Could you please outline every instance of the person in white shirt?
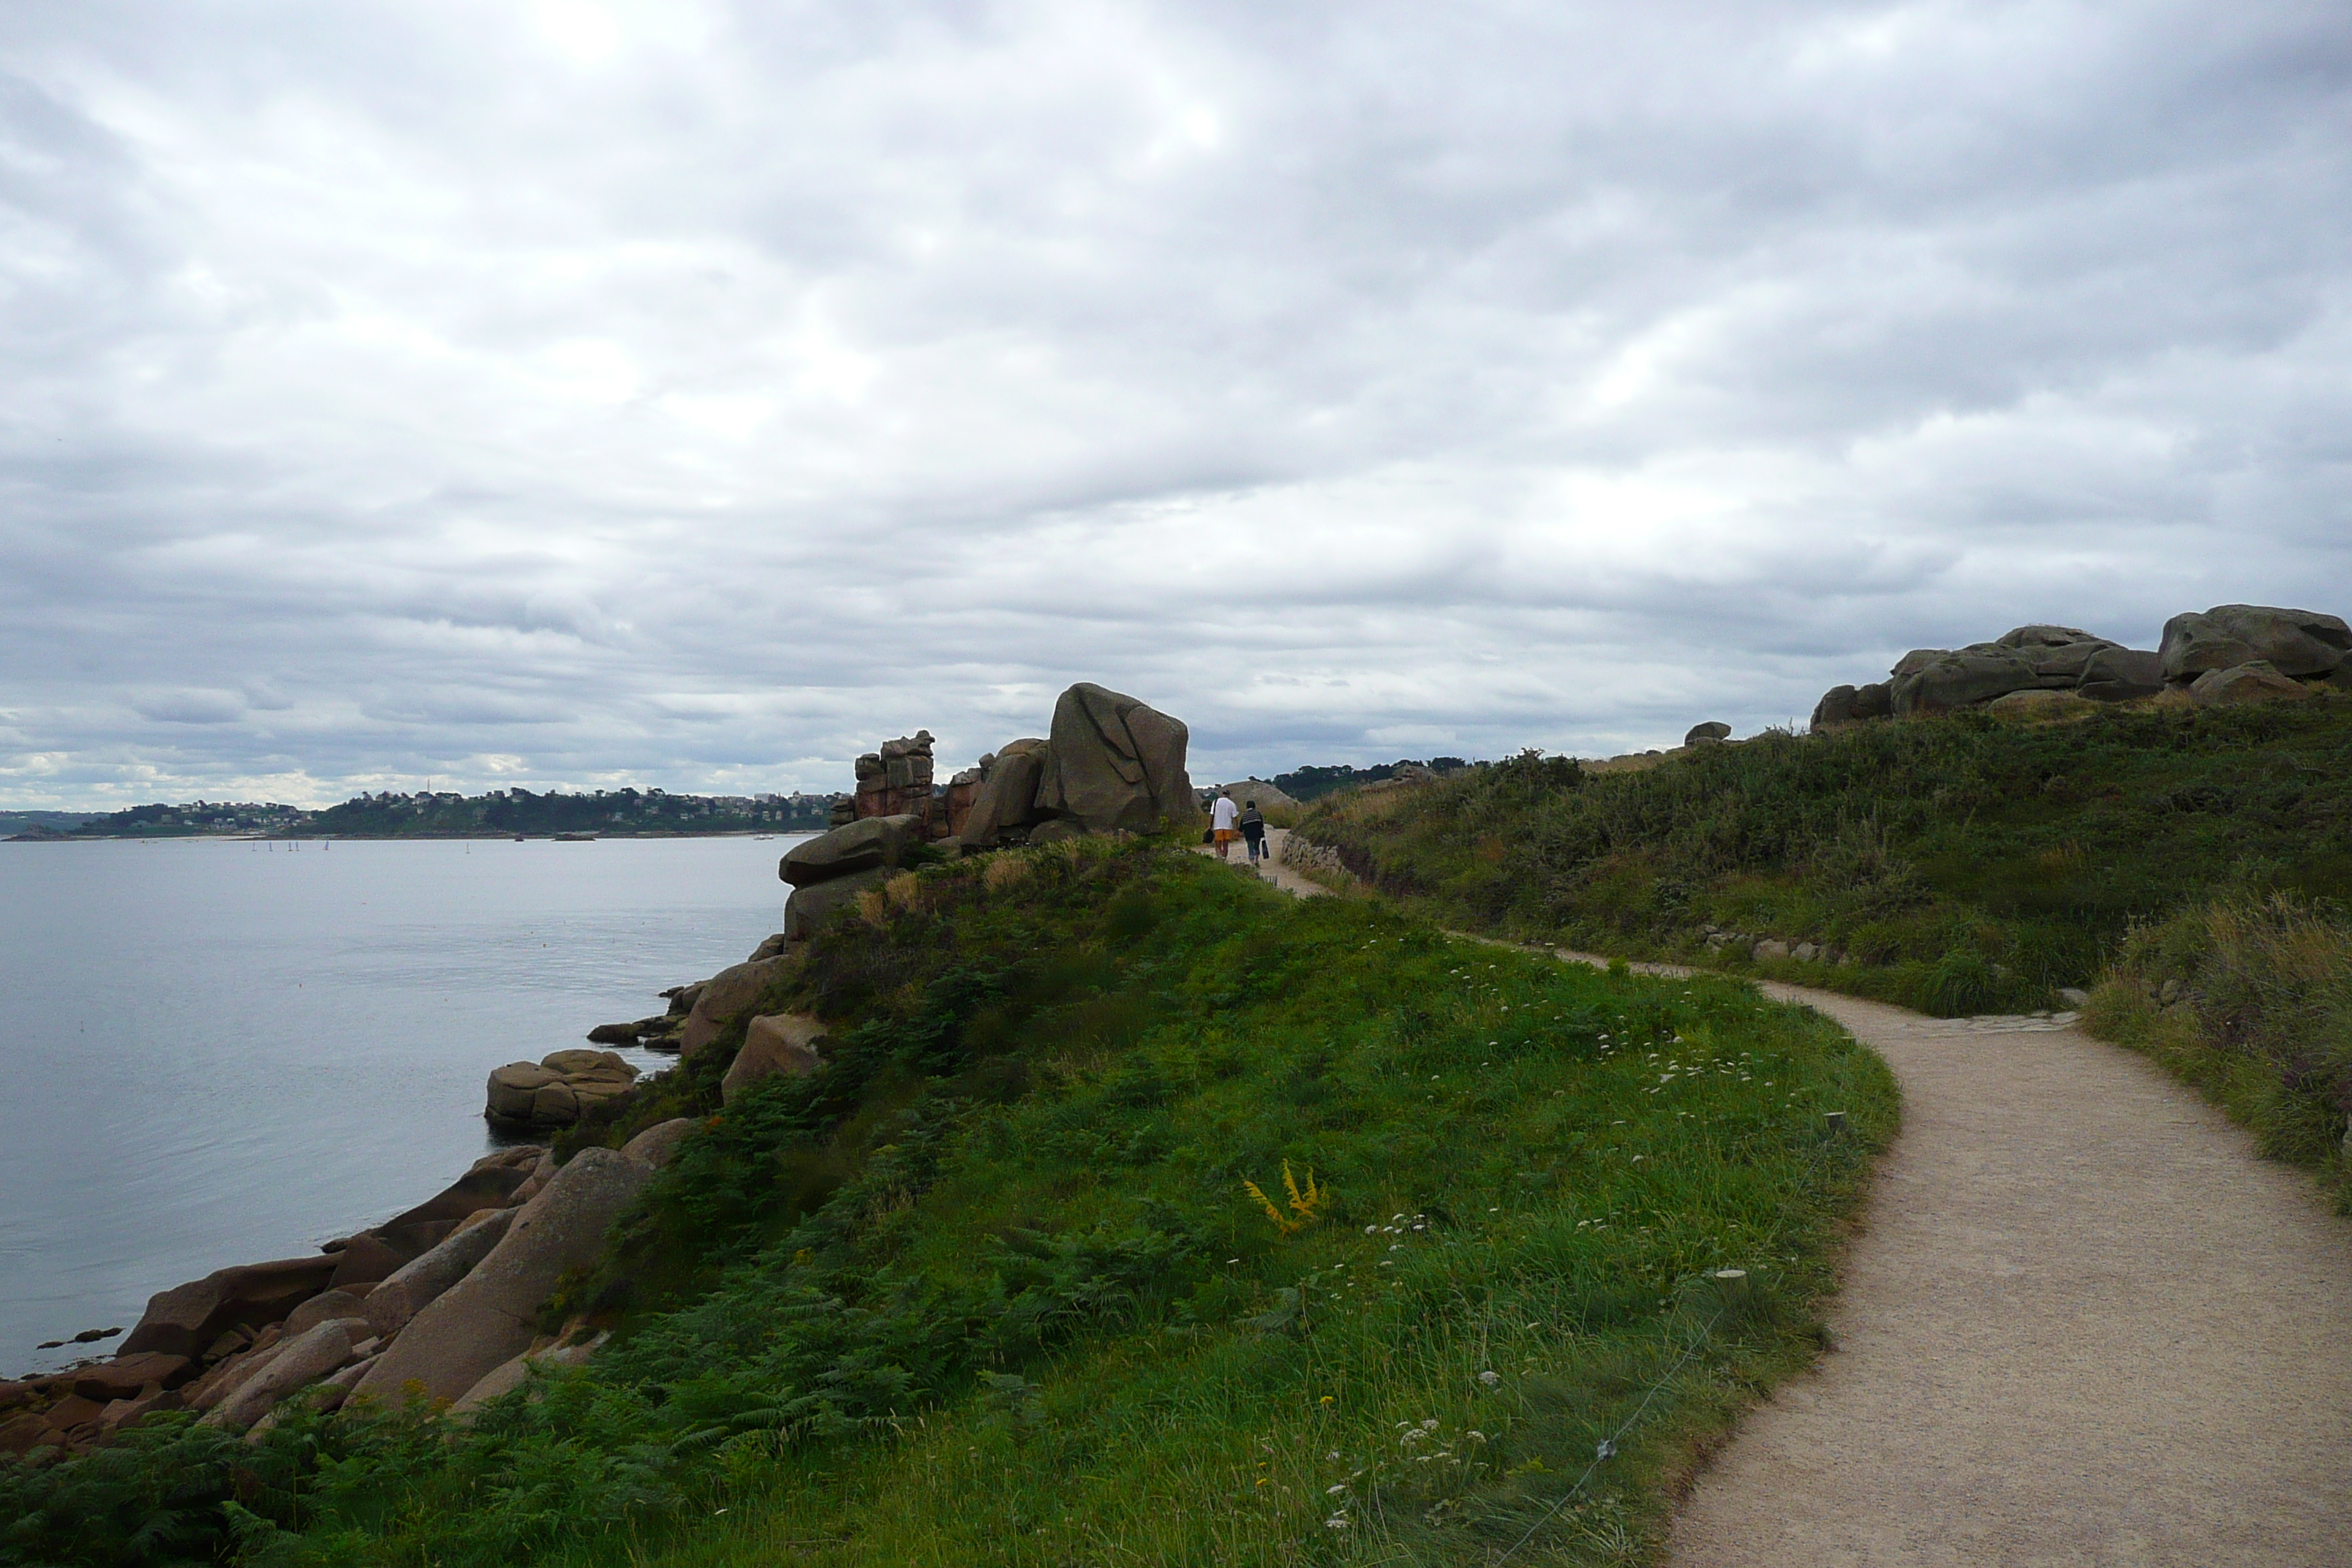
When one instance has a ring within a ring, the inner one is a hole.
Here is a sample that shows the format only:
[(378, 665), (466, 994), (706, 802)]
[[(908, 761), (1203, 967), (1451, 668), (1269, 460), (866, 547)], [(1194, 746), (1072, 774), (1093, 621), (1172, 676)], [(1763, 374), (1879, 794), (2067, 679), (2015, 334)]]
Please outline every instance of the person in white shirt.
[(1220, 794), (1212, 807), (1212, 824), (1214, 844), (1221, 859), (1229, 859), (1229, 846), (1240, 836), (1236, 826), (1240, 810), (1229, 795)]

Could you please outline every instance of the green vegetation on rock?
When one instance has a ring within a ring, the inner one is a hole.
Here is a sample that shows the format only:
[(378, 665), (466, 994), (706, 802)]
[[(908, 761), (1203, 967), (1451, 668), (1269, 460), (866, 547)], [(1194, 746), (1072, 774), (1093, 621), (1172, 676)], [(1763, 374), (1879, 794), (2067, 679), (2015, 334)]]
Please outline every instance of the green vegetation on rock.
[(816, 1075), (764, 1079), (721, 1106), (717, 1089), (745, 1023), (570, 1137), (610, 1143), (681, 1112), (703, 1120), (618, 1230), (605, 1261), (564, 1285), (548, 1323), (614, 1330), (602, 1354), (487, 1406), (471, 1427), (418, 1412), (290, 1413), (249, 1446), (169, 1416), (88, 1459), (0, 1470), (1, 1563), (1622, 1563), (1653, 1556), (1674, 1486), (1746, 1402), (1813, 1357), (1840, 1229), (1897, 1116), (1885, 1068), (1823, 1019), (1718, 977), (1681, 984), (1601, 973), (1448, 936), (1408, 914), (1341, 899), (1294, 903), (1231, 869), (1162, 844), (1083, 841), (906, 872), (824, 933), (758, 1009), (814, 1011), (831, 1031)]
[[(1408, 907), (1454, 924), (1626, 954), (1723, 965), (1912, 1005), (1942, 1016), (2051, 1007), (2056, 987), (2089, 985), (2135, 923), (2163, 919), (2215, 892), (2279, 890), (2338, 900), (2352, 895), (2352, 700), (2328, 696), (2251, 708), (2202, 709), (2168, 702), (2105, 709), (2069, 721), (2036, 725), (1968, 711), (1949, 718), (1865, 723), (1820, 736), (1768, 735), (1738, 745), (1702, 745), (1642, 771), (1594, 773), (1532, 755), (1445, 780), (1336, 794), (1301, 819), (1305, 837), (1335, 848), (1356, 875)], [(1724, 932), (1843, 954), (1847, 963), (1764, 957)]]

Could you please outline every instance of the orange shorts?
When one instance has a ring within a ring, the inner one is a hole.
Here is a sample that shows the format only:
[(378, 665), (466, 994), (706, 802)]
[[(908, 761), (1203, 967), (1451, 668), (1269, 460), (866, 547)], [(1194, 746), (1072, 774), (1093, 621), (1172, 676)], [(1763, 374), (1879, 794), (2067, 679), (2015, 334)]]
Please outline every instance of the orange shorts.
[(1224, 845), (1234, 841), (1240, 837), (1236, 829), (1214, 829), (1214, 842), (1219, 845)]

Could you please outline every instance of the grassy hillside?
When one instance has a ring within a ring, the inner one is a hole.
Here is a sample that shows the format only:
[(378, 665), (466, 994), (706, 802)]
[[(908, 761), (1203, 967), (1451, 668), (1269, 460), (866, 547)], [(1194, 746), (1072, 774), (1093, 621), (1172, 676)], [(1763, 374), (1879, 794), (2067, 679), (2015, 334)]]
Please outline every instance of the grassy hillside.
[[(1970, 712), (1945, 719), (1867, 724), (1822, 737), (1769, 736), (1744, 744), (1699, 748), (1644, 771), (1594, 774), (1532, 756), (1441, 782), (1341, 794), (1317, 804), (1301, 826), (1376, 887), (1441, 921), (1619, 952), (1762, 972), (1948, 1014), (2052, 1006), (2054, 987), (2089, 984), (2135, 922), (2164, 919), (2210, 894), (2278, 890), (2326, 899), (2352, 898), (2352, 700), (2333, 695), (2268, 706), (2210, 711), (2161, 703), (2105, 710), (2073, 722), (2029, 726)], [(1708, 927), (1741, 937), (1817, 943), (1851, 962), (1752, 961), (1746, 942), (1705, 943)]]
[(1414, 917), (1344, 900), (1295, 904), (1227, 868), (1164, 846), (1086, 844), (925, 868), (833, 933), (767, 1004), (815, 1009), (833, 1028), (827, 1068), (718, 1104), (715, 1088), (739, 1029), (582, 1137), (606, 1142), (682, 1110), (706, 1118), (597, 1268), (551, 1307), (619, 1331), (597, 1361), (456, 1430), (434, 1416), (373, 1411), (289, 1419), (255, 1444), (165, 1425), (86, 1461), (1, 1473), (0, 1563), (1619, 1563), (1651, 1560), (1672, 1487), (1744, 1402), (1811, 1357), (1839, 1228), (1896, 1115), (1884, 1067), (1814, 1015), (1764, 1004), (1745, 985), (1602, 975), (1449, 938)]

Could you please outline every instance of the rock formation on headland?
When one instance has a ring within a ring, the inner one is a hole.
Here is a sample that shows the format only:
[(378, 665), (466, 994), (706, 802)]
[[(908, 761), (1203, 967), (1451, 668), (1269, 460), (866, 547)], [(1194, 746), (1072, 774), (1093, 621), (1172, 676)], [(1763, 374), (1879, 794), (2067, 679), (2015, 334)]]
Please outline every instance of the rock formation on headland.
[[(646, 1130), (619, 1151), (589, 1146), (559, 1168), (551, 1151), (534, 1144), (489, 1154), (436, 1197), (310, 1256), (230, 1268), (156, 1295), (114, 1359), (0, 1387), (0, 1453), (96, 1446), (152, 1411), (194, 1408), (211, 1424), (242, 1429), (262, 1426), (291, 1397), (330, 1409), (354, 1396), (397, 1403), (420, 1393), (460, 1413), (522, 1384), (531, 1365), (579, 1361), (598, 1338), (579, 1321), (558, 1337), (540, 1333), (539, 1314), (560, 1277), (597, 1258), (609, 1228), (695, 1124), (683, 1119)], [(1061, 694), (1046, 738), (1014, 740), (937, 789), (929, 731), (889, 742), (861, 760), (846, 821), (785, 855), (779, 874), (793, 887), (782, 931), (740, 963), (672, 993), (667, 1015), (593, 1031), (597, 1043), (672, 1045), (688, 1058), (751, 1013), (798, 958), (797, 943), (864, 893), (940, 855), (1196, 821), (1198, 810), (1186, 770), (1187, 727), (1136, 699), (1083, 683)], [(499, 1124), (551, 1128), (590, 1118), (633, 1088), (638, 1071), (612, 1051), (569, 1049), (493, 1071), (485, 1112)], [(799, 1013), (755, 1016), (720, 1087), (722, 1103), (761, 1078), (818, 1071), (826, 1041), (820, 1020)]]
[(954, 776), (943, 793), (933, 787), (932, 737), (925, 730), (858, 760), (858, 790), (832, 831), (797, 847), (782, 859), (779, 876), (793, 888), (785, 908), (785, 939), (798, 942), (898, 872), (941, 852), (970, 853), (1091, 833), (1150, 831), (1165, 823), (1190, 823), (1198, 813), (1185, 763), (1190, 732), (1183, 723), (1140, 700), (1091, 683), (1077, 683), (1063, 692), (1055, 706), (1047, 738), (1013, 739)]
[(2217, 706), (2307, 695), (2311, 683), (2352, 687), (2352, 629), (2338, 616), (2303, 610), (2232, 605), (2173, 616), (2166, 625), (2158, 651), (2136, 650), (2077, 628), (2039, 625), (2018, 627), (1995, 641), (1954, 650), (1921, 649), (1906, 654), (1883, 682), (1833, 688), (1822, 696), (1811, 717), (1814, 732), (1874, 719), (1935, 715), (1977, 706), (2006, 710), (2053, 710), (2082, 701), (2116, 702), (2181, 690), (2199, 704)]

